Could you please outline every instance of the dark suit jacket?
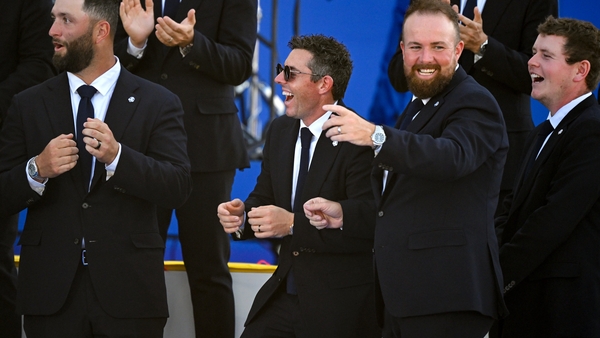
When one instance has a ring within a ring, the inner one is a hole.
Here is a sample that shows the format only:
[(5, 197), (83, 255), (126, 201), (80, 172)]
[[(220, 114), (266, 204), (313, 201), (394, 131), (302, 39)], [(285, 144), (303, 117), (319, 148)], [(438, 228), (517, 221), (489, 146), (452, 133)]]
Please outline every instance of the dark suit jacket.
[[(498, 260), (498, 248), (493, 221), (502, 171), (508, 145), (504, 124), (500, 110), (489, 92), (459, 68), (448, 86), (439, 94), (433, 97), (404, 131), (384, 126), (387, 139), (373, 162), (375, 166), (372, 177), (377, 208), (375, 240), (375, 259), (377, 274), (386, 310), (396, 317), (406, 317), (456, 311), (476, 311), (494, 318), (505, 313), (501, 290), (502, 277)], [(382, 196), (382, 170), (390, 171), (386, 189)]]
[[(502, 190), (511, 190), (520, 165), (519, 161), (523, 152), (525, 139), (533, 127), (530, 104), (531, 82), (527, 64), (532, 55), (532, 48), (538, 34), (537, 27), (548, 15), (558, 16), (556, 0), (487, 0), (482, 13), (483, 29), (489, 38), (485, 56), (473, 65), (473, 53), (465, 49), (460, 59), (460, 63), (468, 74), (492, 93), (503, 113), (510, 144), (501, 186)], [(408, 90), (404, 74), (402, 53), (399, 47), (390, 64), (388, 70), (390, 81), (396, 90), (403, 92)], [(451, 0), (451, 3), (460, 6), (460, 0)]]
[[(600, 337), (600, 256), (598, 249), (600, 234), (600, 108), (592, 95), (586, 99), (569, 112), (553, 132), (526, 178), (520, 173), (519, 185), (505, 203), (505, 213), (496, 219), (499, 229), (503, 230), (500, 243), (500, 260), (505, 279), (505, 298), (511, 315), (505, 319), (504, 330), (507, 337)], [(537, 135), (537, 128), (528, 139), (527, 146), (531, 147)], [(523, 164), (529, 156), (527, 152)]]
[[(371, 189), (369, 179), (370, 165), (373, 155), (372, 149), (340, 142), (336, 148), (323, 132), (317, 143), (302, 195), (302, 203), (313, 197), (320, 197), (340, 202), (344, 212), (344, 230), (330, 229), (318, 230), (310, 224), (303, 212), (295, 213), (293, 236), (284, 236), (281, 245), (278, 268), (257, 294), (245, 325), (252, 321), (280, 286), (285, 288), (285, 277), (293, 266), (303, 322), (308, 337), (381, 337), (381, 333), (377, 326), (374, 307), (372, 255), (374, 225)], [(275, 205), (291, 211), (294, 151), (300, 124), (299, 120), (283, 116), (273, 121), (267, 133), (261, 172), (257, 179), (257, 184), (245, 203), (247, 211), (256, 206)], [(246, 224), (243, 238), (255, 238), (250, 226)]]
[(67, 75), (62, 74), (15, 96), (0, 139), (0, 213), (12, 214), (28, 207), (24, 230), (19, 243), (22, 247), (19, 275), (18, 306), (20, 313), (28, 315), (49, 315), (55, 313), (63, 306), (76, 271), (81, 263), (81, 240), (85, 237), (90, 277), (100, 304), (107, 313), (117, 318), (140, 317), (163, 317), (168, 316), (163, 263), (164, 244), (158, 232), (155, 205), (173, 208), (183, 204), (191, 189), (189, 162), (185, 150), (186, 137), (183, 127), (183, 112), (177, 97), (163, 88), (137, 77), (122, 69), (107, 111), (105, 121), (123, 148), (115, 175), (107, 181), (104, 164), (97, 162), (90, 193), (86, 193), (81, 173), (78, 166), (63, 174), (49, 180), (41, 197), (29, 187), (25, 166), (28, 160), (42, 151), (50, 140), (61, 134), (75, 133)]
[[(250, 76), (252, 71), (252, 60), (257, 34), (257, 0), (183, 0), (179, 6), (174, 21), (181, 22), (192, 8), (196, 10), (196, 21), (192, 51), (183, 59), (178, 48), (167, 48), (158, 40), (153, 32), (150, 36), (143, 57), (139, 60), (127, 53), (127, 35), (120, 24), (115, 42), (115, 52), (125, 67), (136, 75), (162, 85), (177, 95), (181, 99), (185, 113), (184, 120), (188, 138), (188, 150), (193, 172), (209, 172), (248, 167), (249, 163), (246, 149), (234, 99), (234, 86), (240, 84)], [(155, 18), (161, 17), (162, 0), (154, 0)]]
[(48, 32), (52, 22), (50, 15), (52, 0), (15, 0), (0, 2), (0, 12), (4, 16), (0, 23), (0, 61), (0, 111), (0, 125), (5, 118), (13, 95), (23, 90), (47, 79), (53, 75), (53, 68), (51, 62), (53, 51), (53, 46)]

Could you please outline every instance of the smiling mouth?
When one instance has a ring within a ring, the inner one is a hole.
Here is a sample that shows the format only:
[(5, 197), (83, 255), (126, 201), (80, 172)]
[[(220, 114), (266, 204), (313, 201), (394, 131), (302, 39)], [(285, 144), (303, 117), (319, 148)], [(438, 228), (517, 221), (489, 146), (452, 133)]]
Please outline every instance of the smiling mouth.
[(539, 75), (534, 73), (530, 73), (531, 78), (533, 83), (539, 83), (543, 81), (544, 81), (544, 79), (543, 77)]
[(294, 96), (291, 92), (285, 91), (283, 91), (282, 94), (285, 98), (285, 100), (286, 102), (291, 101), (294, 97)]
[(420, 75), (429, 76), (433, 75), (437, 70), (438, 69), (418, 69), (417, 71)]

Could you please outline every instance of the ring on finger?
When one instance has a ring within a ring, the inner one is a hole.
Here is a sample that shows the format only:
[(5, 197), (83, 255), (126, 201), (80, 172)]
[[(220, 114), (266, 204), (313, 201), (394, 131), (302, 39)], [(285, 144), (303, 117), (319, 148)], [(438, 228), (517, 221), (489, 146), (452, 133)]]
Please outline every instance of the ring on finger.
[(173, 38), (171, 37), (168, 42), (171, 43), (173, 40)]
[(342, 126), (338, 126), (337, 128), (338, 134), (342, 134), (341, 127)]
[(261, 225), (258, 225), (258, 232), (261, 232), (261, 228), (260, 230)]
[(98, 141), (98, 145), (93, 149), (99, 150), (102, 144), (100, 140), (96, 140)]

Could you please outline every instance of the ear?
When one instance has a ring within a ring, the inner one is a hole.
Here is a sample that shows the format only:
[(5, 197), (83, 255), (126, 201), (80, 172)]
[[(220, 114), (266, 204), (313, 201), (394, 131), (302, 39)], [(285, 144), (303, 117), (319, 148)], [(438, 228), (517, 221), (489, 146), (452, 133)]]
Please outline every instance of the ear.
[(576, 66), (576, 70), (575, 75), (573, 80), (574, 82), (578, 82), (585, 81), (586, 78), (589, 73), (591, 68), (591, 63), (587, 60), (581, 60)]
[(464, 41), (461, 40), (457, 45), (456, 44), (455, 51), (456, 58), (457, 60), (459, 59), (461, 55), (463, 50), (464, 50)]
[(110, 33), (111, 29), (110, 25), (107, 21), (103, 20), (99, 20), (95, 25), (93, 34), (94, 34), (95, 43), (98, 44), (102, 43), (104, 41), (110, 37)]
[(319, 88), (319, 92), (320, 94), (324, 94), (328, 92), (331, 92), (333, 87), (334, 81), (332, 77), (328, 75), (324, 75), (320, 80)]

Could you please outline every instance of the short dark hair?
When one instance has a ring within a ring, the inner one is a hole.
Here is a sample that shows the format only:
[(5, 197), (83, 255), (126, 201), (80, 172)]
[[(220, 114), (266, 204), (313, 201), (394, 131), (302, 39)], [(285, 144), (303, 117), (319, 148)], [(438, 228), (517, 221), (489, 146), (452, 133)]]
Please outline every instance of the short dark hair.
[(413, 0), (405, 13), (403, 27), (404, 32), (404, 24), (407, 18), (413, 14), (417, 13), (424, 14), (441, 14), (448, 18), (453, 24), (455, 31), (455, 42), (457, 45), (459, 41), (461, 41), (459, 28), (458, 24), (459, 20), (457, 13), (453, 10), (451, 6), (439, 0)]
[(104, 20), (108, 22), (110, 26), (110, 36), (114, 38), (117, 28), (119, 17), (119, 8), (121, 0), (84, 0), (84, 3), (82, 9), (92, 20), (96, 21)]
[(353, 68), (353, 64), (349, 52), (345, 46), (333, 38), (318, 34), (313, 35), (295, 36), (289, 41), (288, 46), (292, 49), (302, 49), (312, 53), (312, 60), (308, 62), (307, 67), (311, 70), (313, 74), (318, 74), (322, 76), (311, 76), (311, 80), (315, 82), (325, 75), (330, 75), (333, 79), (332, 95), (334, 100), (338, 100), (344, 97)]
[(586, 86), (591, 91), (595, 89), (600, 80), (600, 32), (592, 23), (585, 21), (567, 18), (562, 18), (558, 19), (550, 16), (543, 23), (539, 25), (537, 30), (540, 35), (551, 35), (564, 37), (566, 41), (563, 47), (563, 51), (566, 56), (566, 62), (570, 65), (585, 60), (590, 62), (590, 70), (586, 80)]

